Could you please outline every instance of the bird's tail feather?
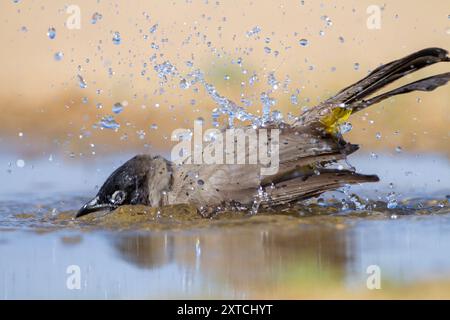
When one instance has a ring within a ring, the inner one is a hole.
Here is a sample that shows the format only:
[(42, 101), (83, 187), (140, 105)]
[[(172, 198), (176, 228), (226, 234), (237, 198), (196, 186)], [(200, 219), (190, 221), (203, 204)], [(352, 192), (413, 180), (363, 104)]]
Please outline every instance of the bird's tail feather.
[(351, 114), (395, 95), (402, 94), (413, 91), (431, 91), (447, 83), (450, 79), (450, 73), (445, 73), (437, 75), (408, 84), (399, 88), (377, 96), (367, 100), (369, 96), (395, 81), (411, 73), (439, 62), (448, 62), (450, 59), (446, 50), (439, 48), (428, 48), (416, 52), (405, 57), (381, 66), (374, 70), (369, 75), (357, 82), (345, 88), (335, 95), (317, 106), (307, 111), (299, 117), (297, 125), (304, 125), (318, 123), (325, 127), (329, 131), (333, 131), (338, 123), (346, 120)]
[(429, 77), (403, 86), (398, 88), (379, 95), (369, 99), (365, 100), (352, 104), (353, 113), (359, 111), (388, 98), (397, 95), (403, 94), (414, 91), (431, 91), (437, 88), (437, 87), (445, 85), (450, 79), (450, 72), (441, 74)]
[[(450, 79), (450, 73), (440, 74), (416, 81), (379, 95), (369, 98), (373, 94), (396, 80), (425, 67), (439, 62), (450, 61), (446, 50), (439, 48), (428, 48), (416, 52), (405, 57), (380, 66), (363, 79), (345, 88), (335, 95), (314, 108), (304, 112), (290, 130), (285, 130), (280, 140), (281, 144), (280, 153), (280, 173), (263, 181), (268, 197), (265, 204), (269, 206), (276, 206), (316, 196), (326, 191), (336, 189), (346, 184), (380, 181), (376, 175), (364, 175), (347, 170), (325, 169), (321, 166), (313, 165), (322, 161), (326, 163), (345, 159), (347, 155), (356, 150), (357, 146), (348, 144), (341, 138), (334, 134), (323, 134), (324, 128), (326, 133), (333, 133), (337, 131), (337, 126), (344, 121), (353, 113), (393, 96), (414, 91), (430, 91), (446, 84)], [(309, 141), (315, 141), (313, 135), (317, 135), (319, 143), (311, 145), (304, 145)], [(314, 150), (311, 154), (306, 154), (305, 150)]]

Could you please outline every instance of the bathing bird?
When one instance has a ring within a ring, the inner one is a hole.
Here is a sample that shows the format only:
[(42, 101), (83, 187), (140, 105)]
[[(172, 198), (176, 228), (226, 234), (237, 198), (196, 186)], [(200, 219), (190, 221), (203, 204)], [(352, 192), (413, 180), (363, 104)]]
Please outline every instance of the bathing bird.
[[(94, 198), (83, 205), (76, 215), (78, 217), (97, 211), (111, 211), (123, 205), (134, 205), (139, 204), (154, 207), (178, 204), (190, 204), (196, 206), (202, 215), (207, 216), (231, 205), (251, 210), (255, 208), (273, 208), (293, 204), (349, 184), (380, 181), (377, 176), (358, 173), (352, 168), (346, 169), (335, 166), (338, 162), (345, 161), (348, 155), (358, 150), (358, 146), (345, 141), (340, 130), (343, 123), (353, 114), (390, 97), (414, 91), (431, 91), (446, 84), (450, 79), (450, 72), (431, 76), (376, 95), (382, 88), (397, 80), (425, 67), (441, 62), (450, 62), (447, 50), (439, 48), (427, 48), (378, 67), (361, 80), (345, 88), (330, 98), (304, 112), (290, 123), (274, 123), (269, 121), (257, 130), (278, 128), (279, 132), (278, 151), (278, 170), (272, 174), (261, 175), (262, 164), (194, 164), (190, 161), (175, 163), (160, 156), (138, 155), (127, 161), (109, 176)], [(247, 157), (251, 151), (247, 150)]]

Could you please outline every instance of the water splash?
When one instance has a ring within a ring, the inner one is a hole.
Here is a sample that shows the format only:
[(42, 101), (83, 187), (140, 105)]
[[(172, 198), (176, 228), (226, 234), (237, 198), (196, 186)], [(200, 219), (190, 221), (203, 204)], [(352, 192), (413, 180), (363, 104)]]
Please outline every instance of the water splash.
[(154, 69), (157, 73), (159, 78), (164, 79), (162, 80), (166, 81), (168, 80), (168, 76), (174, 76), (178, 75), (176, 68), (168, 61), (166, 61), (160, 64), (156, 64), (154, 67)]
[(249, 37), (249, 38), (254, 36), (260, 33), (261, 32), (261, 28), (258, 26), (253, 27), (250, 31), (246, 32), (246, 36)]
[(275, 99), (270, 97), (266, 92), (262, 92), (264, 93), (261, 93), (260, 99), (263, 105), (262, 116), (262, 120), (263, 124), (269, 122), (271, 119), (271, 115), (270, 111), (273, 105), (274, 106), (276, 104), (276, 100)]
[(395, 209), (398, 205), (397, 196), (395, 192), (391, 192), (386, 196), (387, 204), (387, 208), (390, 209)]
[(120, 124), (116, 122), (113, 116), (111, 115), (107, 115), (102, 118), (99, 124), (102, 128), (107, 129), (118, 130), (120, 126)]
[(339, 127), (339, 130), (341, 134), (344, 134), (350, 132), (352, 129), (352, 124), (348, 122), (346, 122), (342, 123)]

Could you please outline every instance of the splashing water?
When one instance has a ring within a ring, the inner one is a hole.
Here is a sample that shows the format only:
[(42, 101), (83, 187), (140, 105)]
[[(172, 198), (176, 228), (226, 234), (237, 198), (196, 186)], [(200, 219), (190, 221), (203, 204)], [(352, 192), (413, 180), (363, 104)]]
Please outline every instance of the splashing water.
[(263, 105), (263, 113), (262, 120), (263, 124), (271, 120), (271, 115), (270, 111), (273, 105), (274, 106), (276, 104), (276, 100), (275, 99), (270, 97), (266, 92), (262, 92), (264, 93), (261, 93), (260, 99)]
[(341, 134), (344, 134), (350, 132), (352, 129), (352, 124), (348, 122), (346, 122), (342, 123), (339, 127), (339, 130)]
[(167, 76), (175, 76), (178, 74), (176, 68), (168, 61), (166, 61), (162, 63), (154, 66), (154, 69), (157, 73), (159, 78), (164, 79), (162, 80), (166, 81), (168, 80)]
[(157, 73), (159, 78), (163, 79), (165, 83), (168, 81), (168, 77), (180, 77), (179, 87), (183, 89), (187, 89), (196, 84), (200, 84), (205, 88), (207, 93), (219, 107), (214, 110), (212, 115), (213, 121), (213, 126), (218, 127), (218, 119), (221, 114), (228, 116), (228, 123), (229, 127), (233, 127), (234, 119), (241, 121), (250, 121), (253, 125), (258, 127), (262, 125), (262, 120), (258, 117), (248, 112), (242, 107), (238, 105), (234, 102), (221, 95), (217, 90), (215, 86), (205, 81), (204, 74), (198, 69), (192, 71), (185, 76), (179, 74), (175, 66), (168, 61), (154, 65), (154, 69)]
[(395, 192), (390, 192), (387, 196), (386, 198), (387, 202), (387, 208), (390, 209), (394, 209), (398, 206), (397, 197), (397, 196)]
[(254, 27), (246, 33), (247, 37), (249, 37), (249, 38), (254, 36), (260, 33), (261, 32), (261, 28), (258, 26), (256, 26)]
[(102, 127), (100, 128), (111, 129), (115, 130), (119, 129), (120, 125), (121, 124), (117, 123), (112, 115), (107, 115), (102, 118), (99, 124)]

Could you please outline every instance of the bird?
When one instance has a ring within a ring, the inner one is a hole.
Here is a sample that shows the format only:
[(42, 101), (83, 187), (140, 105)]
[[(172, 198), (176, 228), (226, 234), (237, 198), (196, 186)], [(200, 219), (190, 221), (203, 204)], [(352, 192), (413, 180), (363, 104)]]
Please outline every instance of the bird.
[(446, 84), (450, 79), (450, 72), (434, 75), (374, 96), (379, 90), (395, 81), (423, 68), (437, 63), (450, 61), (447, 50), (441, 48), (434, 47), (423, 49), (378, 67), (361, 80), (343, 89), (330, 98), (305, 111), (290, 123), (275, 124), (270, 121), (264, 125), (264, 129), (279, 128), (279, 164), (277, 173), (264, 176), (260, 174), (261, 164), (209, 164), (175, 163), (162, 157), (145, 154), (135, 156), (114, 171), (106, 180), (95, 197), (83, 205), (76, 214), (77, 218), (96, 211), (111, 211), (123, 205), (144, 205), (152, 207), (180, 204), (194, 205), (202, 215), (206, 217), (231, 206), (243, 209), (274, 208), (300, 202), (345, 185), (379, 181), (378, 176), (358, 173), (352, 168), (346, 169), (333, 167), (337, 162), (346, 160), (347, 156), (358, 150), (359, 146), (345, 141), (339, 127), (353, 114), (390, 97), (414, 91), (431, 91)]

